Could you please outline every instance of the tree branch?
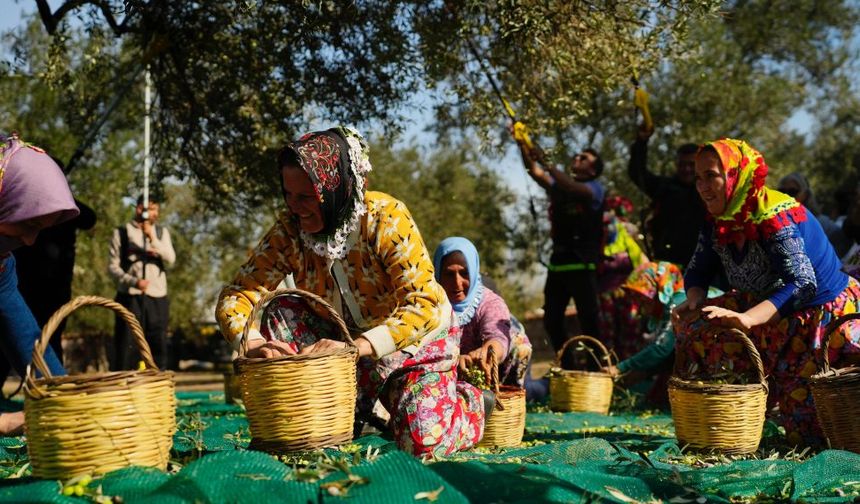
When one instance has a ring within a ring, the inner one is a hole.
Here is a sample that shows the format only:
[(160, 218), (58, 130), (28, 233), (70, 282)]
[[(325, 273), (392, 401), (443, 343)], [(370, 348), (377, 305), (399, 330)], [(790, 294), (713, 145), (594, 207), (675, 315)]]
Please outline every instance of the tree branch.
[(133, 30), (129, 28), (128, 23), (130, 14), (118, 24), (111, 11), (109, 3), (104, 0), (68, 0), (61, 5), (53, 14), (47, 0), (36, 0), (39, 13), (48, 34), (53, 35), (59, 22), (64, 18), (66, 14), (87, 4), (94, 5), (100, 9), (104, 18), (116, 36), (120, 36)]

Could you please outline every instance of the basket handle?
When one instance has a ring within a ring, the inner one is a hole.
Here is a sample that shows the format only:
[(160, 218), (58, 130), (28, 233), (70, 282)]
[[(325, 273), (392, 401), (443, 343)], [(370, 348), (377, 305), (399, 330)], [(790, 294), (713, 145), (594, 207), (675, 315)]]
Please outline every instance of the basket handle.
[(841, 325), (851, 320), (860, 319), (860, 312), (843, 315), (843, 316), (836, 318), (830, 322), (826, 328), (824, 337), (822, 339), (823, 372), (829, 372), (831, 368), (829, 354), (829, 345), (832, 336)]
[(495, 408), (499, 410), (504, 410), (504, 407), (499, 399), (500, 385), (499, 368), (500, 364), (497, 359), (494, 348), (491, 344), (488, 348), (488, 357), (491, 362), (490, 369), (490, 385), (495, 395)]
[[(594, 337), (586, 335), (577, 335), (567, 340), (557, 352), (554, 364), (557, 368), (561, 366), (561, 361), (565, 351), (570, 344), (576, 341), (587, 341), (596, 344), (606, 360), (607, 364), (612, 365), (612, 355), (607, 349), (604, 344)], [(601, 369), (605, 365), (599, 361), (599, 359), (590, 352), (589, 353)]]
[(270, 301), (279, 296), (284, 295), (292, 295), (306, 299), (321, 306), (335, 323), (341, 333), (342, 339), (352, 346), (356, 345), (355, 344), (343, 319), (329, 303), (319, 296), (310, 292), (298, 289), (286, 288), (282, 288), (264, 292), (258, 301), (254, 304), (250, 313), (242, 334), (238, 352), (238, 357), (245, 357), (248, 351), (248, 335), (259, 313)]
[(125, 322), (129, 326), (134, 341), (147, 368), (159, 370), (152, 356), (150, 348), (145, 338), (141, 325), (133, 314), (122, 305), (112, 300), (97, 296), (79, 296), (62, 306), (51, 316), (42, 329), (41, 336), (35, 343), (32, 358), (32, 365), (27, 368), (26, 384), (31, 389), (36, 387), (36, 369), (46, 378), (53, 377), (44, 358), (44, 353), (48, 346), (50, 338), (64, 319), (77, 309), (86, 306), (101, 306), (115, 311)]
[[(722, 334), (731, 333), (739, 339), (753, 363), (758, 380), (762, 385), (767, 386), (763, 363), (759, 352), (748, 336), (742, 331), (736, 328), (724, 328), (720, 327), (718, 332)], [(680, 353), (676, 351), (674, 375), (679, 376), (678, 370), (682, 368)], [(714, 327), (704, 323), (701, 327), (693, 331), (691, 335), (696, 336), (704, 333), (706, 329)]]

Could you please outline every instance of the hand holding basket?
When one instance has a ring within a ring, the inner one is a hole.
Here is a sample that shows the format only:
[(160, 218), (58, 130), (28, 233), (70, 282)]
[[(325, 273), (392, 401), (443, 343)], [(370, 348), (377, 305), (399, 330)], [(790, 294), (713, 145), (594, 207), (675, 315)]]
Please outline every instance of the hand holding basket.
[[(296, 289), (279, 289), (263, 294), (255, 304), (246, 324), (235, 364), (252, 437), (250, 448), (273, 453), (281, 453), (319, 448), (349, 442), (352, 438), (357, 390), (356, 379), (356, 361), (358, 352), (341, 317), (325, 300), (311, 293)], [(249, 333), (257, 318), (266, 305), (279, 296), (294, 296), (302, 298), (317, 314), (323, 314), (336, 328), (339, 338), (347, 343), (347, 347), (301, 355), (289, 355), (272, 358), (247, 358)]]

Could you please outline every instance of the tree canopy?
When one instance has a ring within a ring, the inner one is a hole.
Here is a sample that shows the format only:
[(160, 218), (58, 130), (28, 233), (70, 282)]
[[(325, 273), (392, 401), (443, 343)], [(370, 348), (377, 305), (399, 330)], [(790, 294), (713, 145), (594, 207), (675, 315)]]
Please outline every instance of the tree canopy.
[[(486, 140), (489, 131), (497, 131), (499, 105), (479, 71), (479, 65), (465, 41), (477, 46), (480, 57), (493, 66), (505, 90), (518, 99), (520, 111), (537, 129), (562, 132), (589, 112), (592, 98), (629, 80), (631, 66), (649, 66), (672, 54), (687, 35), (691, 20), (715, 12), (717, 1), (659, 2), (644, 0), (605, 3), (522, 0), (445, 2), (431, 1), (174, 2), (165, 0), (66, 0), (53, 11), (46, 0), (36, 0), (45, 30), (54, 36), (51, 57), (44, 72), (47, 83), (78, 89), (82, 103), (104, 105), (145, 62), (150, 66), (157, 90), (156, 131), (159, 177), (192, 177), (200, 183), (198, 195), (217, 209), (224, 199), (253, 206), (260, 202), (258, 186), (272, 183), (267, 175), (275, 149), (316, 118), (365, 126), (375, 121), (396, 132), (415, 92), (425, 86), (440, 91), (445, 98), (437, 107), (438, 131), (471, 127)], [(95, 86), (76, 86), (77, 73), (70, 72), (69, 34), (79, 26), (100, 43), (84, 54), (105, 73)]]
[[(597, 145), (608, 165), (606, 175), (615, 190), (645, 202), (626, 177), (627, 149), (637, 127), (629, 79), (635, 70), (649, 93), (657, 130), (651, 141), (651, 167), (669, 167), (675, 146), (725, 136), (741, 136), (763, 151), (776, 177), (796, 169), (807, 174), (825, 202), (845, 181), (852, 181), (860, 162), (860, 90), (857, 85), (859, 7), (855, 0), (773, 2), (765, 0), (729, 0), (595, 2), (550, 0), (419, 0), (183, 2), (164, 0), (66, 0), (60, 3), (37, 0), (38, 19), (2, 35), (6, 58), (0, 65), (0, 126), (21, 131), (26, 137), (67, 161), (82, 144), (88, 148), (71, 178), (76, 194), (98, 211), (103, 224), (80, 241), (76, 291), (110, 295), (112, 286), (104, 271), (106, 236), (131, 214), (122, 197), (135, 196), (139, 181), (143, 67), (149, 65), (155, 85), (156, 187), (168, 196), (165, 219), (182, 234), (180, 260), (173, 277), (194, 287), (175, 294), (184, 310), (173, 318), (190, 321), (206, 308), (217, 285), (229, 278), (280, 206), (278, 181), (272, 174), (275, 152), (285, 141), (321, 124), (349, 123), (374, 138), (372, 187), (390, 192), (408, 204), (430, 249), (444, 236), (459, 233), (475, 240), (493, 274), (534, 264), (547, 239), (543, 198), (518, 198), (485, 160), (510, 145), (503, 110), (487, 76), (492, 76), (516, 111), (559, 163), (577, 147)], [(415, 93), (431, 95), (439, 146), (391, 147), (407, 118), (416, 115)], [(812, 125), (806, 135), (787, 127), (801, 110)], [(107, 120), (91, 144), (84, 141), (106, 115)]]

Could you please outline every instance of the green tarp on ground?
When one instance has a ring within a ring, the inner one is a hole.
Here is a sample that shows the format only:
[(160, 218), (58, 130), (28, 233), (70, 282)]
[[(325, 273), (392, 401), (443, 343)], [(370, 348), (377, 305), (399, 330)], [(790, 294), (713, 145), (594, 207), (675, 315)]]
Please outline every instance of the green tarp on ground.
[[(529, 412), (524, 445), (515, 449), (475, 450), (425, 464), (397, 450), (392, 442), (377, 435), (364, 436), (347, 446), (279, 458), (246, 449), (250, 436), (242, 408), (223, 404), (222, 393), (180, 393), (173, 459), (169, 473), (137, 467), (119, 470), (77, 489), (84, 496), (65, 495), (63, 482), (39, 481), (28, 476), (26, 448), (23, 438), (0, 438), (0, 502), (67, 502), (120, 501), (129, 503), (218, 502), (347, 502), (351, 503), (408, 502), (458, 503), (463, 502), (656, 502), (687, 503), (724, 502), (851, 502), (860, 495), (860, 455), (830, 449), (810, 457), (771, 450), (780, 441), (777, 429), (770, 429), (758, 459), (684, 454), (674, 441), (670, 416), (664, 413), (637, 412), (607, 416), (595, 414)], [(65, 493), (73, 493), (74, 485), (66, 485)], [(773, 459), (761, 460), (773, 451)]]

